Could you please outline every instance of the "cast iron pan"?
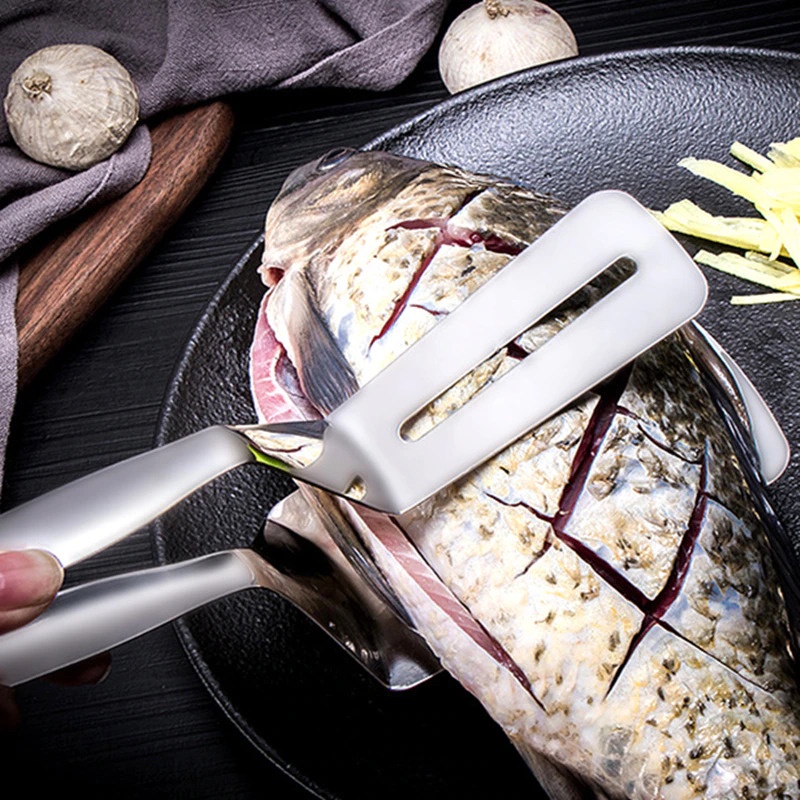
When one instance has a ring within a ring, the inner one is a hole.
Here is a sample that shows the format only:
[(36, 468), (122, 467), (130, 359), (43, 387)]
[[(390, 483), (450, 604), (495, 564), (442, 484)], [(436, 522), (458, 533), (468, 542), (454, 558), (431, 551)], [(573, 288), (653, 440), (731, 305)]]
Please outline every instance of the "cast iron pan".
[[(713, 212), (749, 213), (748, 207), (676, 166), (681, 156), (692, 155), (727, 160), (728, 145), (738, 138), (761, 152), (773, 141), (784, 141), (800, 133), (800, 56), (766, 51), (694, 48), (631, 52), (564, 62), (522, 73), (456, 97), (378, 138), (370, 146), (508, 177), (574, 203), (593, 190), (612, 187), (628, 191), (653, 208), (689, 195)], [(475, 701), (445, 674), (410, 692), (394, 693), (384, 690), (290, 606), (266, 593), (253, 590), (213, 604), (181, 620), (177, 627), (190, 659), (213, 696), (253, 745), (321, 798), (478, 798), (501, 795), (507, 800), (536, 797), (536, 787), (515, 751)], [(163, 443), (215, 422), (255, 420), (249, 397), (247, 365), (250, 338), (262, 289), (255, 272), (261, 244), (257, 241), (236, 267), (204, 313), (178, 367), (163, 410), (158, 438)], [(728, 305), (730, 294), (758, 290), (710, 272), (711, 298), (701, 320), (751, 375), (800, 453), (800, 421), (798, 417), (800, 304), (739, 308)], [(169, 562), (251, 542), (272, 503), (292, 490), (291, 484), (274, 472), (253, 466), (224, 477), (163, 518), (154, 533), (158, 561)], [(794, 492), (800, 468), (797, 455), (772, 493), (778, 512), (791, 530), (800, 530), (800, 493)]]

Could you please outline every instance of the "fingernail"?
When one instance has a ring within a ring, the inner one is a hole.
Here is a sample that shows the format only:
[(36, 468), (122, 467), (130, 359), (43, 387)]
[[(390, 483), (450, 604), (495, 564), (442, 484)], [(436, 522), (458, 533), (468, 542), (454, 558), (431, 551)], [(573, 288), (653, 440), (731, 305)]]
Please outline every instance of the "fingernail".
[(48, 602), (60, 588), (63, 580), (63, 570), (59, 562), (51, 554), (38, 550), (0, 551), (0, 608), (4, 609), (23, 608)]

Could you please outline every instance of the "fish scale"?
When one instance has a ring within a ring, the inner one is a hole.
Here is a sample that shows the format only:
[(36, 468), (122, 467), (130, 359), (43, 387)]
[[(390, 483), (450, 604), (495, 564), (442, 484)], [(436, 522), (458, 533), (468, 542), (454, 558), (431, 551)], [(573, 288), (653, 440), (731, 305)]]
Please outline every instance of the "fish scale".
[[(789, 620), (770, 553), (773, 520), (765, 512), (752, 454), (736, 448), (747, 437), (736, 414), (736, 398), (721, 403), (711, 355), (681, 331), (647, 353), (603, 387), (586, 395), (484, 464), (394, 520), (309, 488), (322, 519), (342, 514), (445, 667), (481, 701), (539, 775), (545, 758), (591, 786), (598, 797), (657, 798), (799, 797), (800, 716)], [(334, 248), (317, 238), (311, 251), (305, 227), (322, 212), (301, 183), (277, 198), (266, 227), (265, 265), (278, 261), (308, 276), (317, 311), (360, 384), (400, 353), (512, 257), (492, 245), (532, 242), (565, 213), (556, 201), (509, 184), (445, 167), (377, 153), (356, 155), (322, 177), (306, 171), (307, 182), (330, 203), (349, 172), (404, 173), (404, 180), (372, 184), (354, 227), (337, 227)], [(591, 286), (436, 400), (411, 426), (419, 435), (551, 337), (594, 300)], [(326, 365), (294, 359), (294, 342), (319, 335), (310, 325), (286, 326), (283, 314), (291, 285), (283, 276), (268, 302), (266, 318), (277, 328), (300, 381)], [(396, 247), (400, 229), (408, 242), (437, 231), (425, 246)], [(440, 235), (457, 221), (461, 243)], [(382, 253), (402, 257), (402, 265), (374, 257)], [(269, 420), (269, 402), (260, 411)]]

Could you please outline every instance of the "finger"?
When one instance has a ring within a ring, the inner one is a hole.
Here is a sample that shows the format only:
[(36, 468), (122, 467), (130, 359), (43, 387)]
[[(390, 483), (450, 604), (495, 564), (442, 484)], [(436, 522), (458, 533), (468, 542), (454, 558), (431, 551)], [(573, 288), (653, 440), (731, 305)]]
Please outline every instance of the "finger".
[(29, 606), (22, 608), (6, 610), (0, 610), (0, 634), (7, 632), (26, 624), (31, 621), (44, 611), (48, 607), (49, 601), (40, 605)]
[(0, 632), (4, 632), (27, 623), (44, 610), (58, 591), (63, 581), (63, 569), (57, 560), (50, 554), (40, 550), (0, 551)]
[(50, 601), (59, 589), (63, 580), (63, 569), (55, 557), (43, 550), (0, 551), (0, 609), (7, 610), (45, 604)]
[(110, 671), (111, 661), (111, 653), (103, 653), (59, 670), (48, 676), (48, 680), (61, 686), (95, 685), (103, 681)]
[(6, 686), (0, 685), (0, 731), (13, 729), (19, 724), (20, 718), (20, 713), (14, 697), (14, 693), (12, 689)]

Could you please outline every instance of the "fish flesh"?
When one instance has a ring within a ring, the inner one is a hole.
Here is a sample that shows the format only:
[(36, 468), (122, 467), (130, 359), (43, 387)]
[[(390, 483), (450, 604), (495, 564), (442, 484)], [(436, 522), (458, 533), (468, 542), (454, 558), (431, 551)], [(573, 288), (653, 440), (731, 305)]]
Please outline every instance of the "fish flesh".
[[(462, 479), (396, 519), (305, 486), (308, 501), (345, 547), (376, 569), (447, 670), (476, 696), (505, 731), (552, 798), (800, 798), (800, 721), (796, 653), (797, 578), (789, 539), (772, 512), (756, 466), (746, 415), (729, 374), (691, 325), (676, 333)], [(253, 400), (263, 421), (317, 418), (331, 411), (559, 219), (567, 210), (559, 201), (502, 179), (387, 153), (337, 150), (291, 173), (267, 214), (261, 275), (267, 287), (250, 352)], [(606, 277), (591, 284), (465, 377), (407, 423), (406, 435), (418, 437), (556, 333), (608, 288)]]

